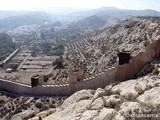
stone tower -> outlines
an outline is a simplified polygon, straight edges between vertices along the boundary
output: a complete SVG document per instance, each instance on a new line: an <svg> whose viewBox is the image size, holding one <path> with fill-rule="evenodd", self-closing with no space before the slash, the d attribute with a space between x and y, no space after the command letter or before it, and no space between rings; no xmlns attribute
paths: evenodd
<svg viewBox="0 0 160 120"><path fill-rule="evenodd" d="M77 76L76 72L74 72L70 70L69 73L69 81L68 81L70 85L72 84L76 84L77 82L78 77Z"/></svg>
<svg viewBox="0 0 160 120"><path fill-rule="evenodd" d="M75 92L77 89L76 88L77 80L78 80L76 72L74 72L70 70L69 73L69 81L68 82L70 86L70 92L71 94Z"/></svg>

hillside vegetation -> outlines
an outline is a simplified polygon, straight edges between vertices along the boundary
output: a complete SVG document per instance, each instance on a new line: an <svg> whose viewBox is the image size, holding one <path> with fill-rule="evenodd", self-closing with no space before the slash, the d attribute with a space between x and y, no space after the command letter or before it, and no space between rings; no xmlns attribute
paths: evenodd
<svg viewBox="0 0 160 120"><path fill-rule="evenodd" d="M120 51L130 51L131 55L134 56L138 54L139 53L144 51L146 46L153 41L160 39L160 22L159 24L160 18L158 17L132 17L134 18L127 19L115 25L109 27L105 27L102 29L95 31L90 34L82 35L80 37L76 37L72 40L69 41L67 45L68 47L68 55L69 65L73 65L75 69L76 68L85 68L88 74L89 73L90 74L97 73L106 69L110 66L114 66L117 65L118 61L117 53ZM86 64L81 64L84 63Z"/></svg>
<svg viewBox="0 0 160 120"><path fill-rule="evenodd" d="M8 34L4 33L0 33L0 53L1 57L0 55L0 61L4 60L8 55L9 57L9 54L13 52L16 48L15 42L14 44L12 40L12 39Z"/></svg>

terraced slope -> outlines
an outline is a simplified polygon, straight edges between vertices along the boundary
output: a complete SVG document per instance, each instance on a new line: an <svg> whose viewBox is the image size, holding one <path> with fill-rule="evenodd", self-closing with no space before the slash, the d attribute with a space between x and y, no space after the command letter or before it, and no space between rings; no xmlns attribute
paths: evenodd
<svg viewBox="0 0 160 120"><path fill-rule="evenodd" d="M84 68L86 71L86 76L91 75L89 74L97 73L106 69L110 66L114 66L117 65L118 61L117 56L118 51L121 51L126 50L131 52L132 56L134 56L141 52L145 49L147 45L153 41L160 39L160 18L158 17L132 17L134 18L127 19L118 24L114 25L115 26L106 27L86 35L82 35L79 37L75 37L67 43L66 53L67 57L68 66L75 69Z"/></svg>

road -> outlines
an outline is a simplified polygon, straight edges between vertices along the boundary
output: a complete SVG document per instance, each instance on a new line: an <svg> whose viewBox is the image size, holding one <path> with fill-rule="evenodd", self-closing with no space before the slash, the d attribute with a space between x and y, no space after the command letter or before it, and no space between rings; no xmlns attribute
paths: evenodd
<svg viewBox="0 0 160 120"><path fill-rule="evenodd" d="M26 61L31 55L32 54L29 54L18 67L17 70L21 70L20 69Z"/></svg>

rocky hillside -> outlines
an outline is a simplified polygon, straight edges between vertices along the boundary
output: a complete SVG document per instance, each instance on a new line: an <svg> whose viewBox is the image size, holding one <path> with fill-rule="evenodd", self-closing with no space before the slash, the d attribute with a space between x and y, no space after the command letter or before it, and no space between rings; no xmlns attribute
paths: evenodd
<svg viewBox="0 0 160 120"><path fill-rule="evenodd" d="M92 31L98 28L103 26L106 22L106 21L102 19L95 15L93 16L87 17L83 19L73 23L68 27L71 27L73 29L79 28L79 31L75 31L75 32L80 33L88 32L92 30Z"/></svg>
<svg viewBox="0 0 160 120"><path fill-rule="evenodd" d="M33 114L50 109L55 108L61 105L65 98L65 97L52 98L46 97L40 98L32 97L16 96L12 94L5 93L0 91L0 120L12 120L10 119L16 120L20 120L19 117L20 116L24 115L24 114L20 112L24 112L24 110L26 114L27 112L26 116L29 115L30 117L35 115ZM52 110L50 110L50 113L52 113ZM19 113L21 114L18 114Z"/></svg>
<svg viewBox="0 0 160 120"><path fill-rule="evenodd" d="M150 118L148 117L144 117L144 115L148 115L153 120L159 120L160 118L160 99L159 95L160 91L160 77L158 76L145 76L147 77L140 78L136 80L131 80L117 84L112 84L103 89L99 88L96 90L84 90L77 92L70 97L64 101L61 107L57 108L54 113L43 119L46 120L60 120L58 119L65 120L129 120L127 119L132 120L135 118L137 120L143 119L147 120ZM137 116L139 115L140 117Z"/></svg>
<svg viewBox="0 0 160 120"><path fill-rule="evenodd" d="M147 119L160 120L160 99L159 95L160 91L160 68L159 61L154 62L154 63L156 69L152 73L140 78L119 83L119 82L110 84L103 89L99 88L96 90L82 90L75 93L65 100L61 106L56 108L50 109L48 105L55 105L51 103L53 99L49 100L44 100L44 104L48 106L43 108L38 102L42 100L32 101L34 98L25 98L24 103L21 108L21 103L17 103L17 99L7 105L2 99L1 103L1 111L5 111L3 114L2 119L8 118L5 115L12 107L15 115L12 114L12 120L22 119L39 120L43 119L46 120L112 120L138 120ZM76 36L66 42L65 52L64 59L66 56L65 63L65 67L73 66L75 68L83 67L86 71L86 75L91 74L97 73L117 64L117 51L129 50L133 56L145 50L146 46L153 41L160 39L160 18L156 17L132 17L134 18L127 19L116 25L108 27L105 27L89 34ZM33 107L31 105L27 108L23 107L26 105L30 99L31 99ZM16 109L19 105L20 104L21 111L16 112ZM35 110L35 104L38 107L42 107L43 109L37 111L37 107Z"/></svg>
<svg viewBox="0 0 160 120"><path fill-rule="evenodd" d="M91 33L92 34L83 35L79 37L76 37L68 42L67 46L68 46L67 56L69 63L69 65L73 65L75 69L81 67L86 69L87 73L91 74L96 73L103 70L109 68L107 67L117 65L118 61L117 56L118 51L130 51L131 55L134 56L141 52L145 50L146 46L153 41L160 39L160 18L158 17L132 17L134 18L127 19L123 21L118 24L108 27L104 27L104 28ZM82 64L82 62L84 63L86 64Z"/></svg>
<svg viewBox="0 0 160 120"><path fill-rule="evenodd" d="M159 95L160 91L160 78L154 71L153 73L147 76L138 79L125 81L125 82L118 83L114 83L107 86L104 89L100 88L96 89L98 90L82 90L75 93L64 101L62 105L60 107L47 110L38 113L33 110L23 110L23 112L16 114L12 119L12 120L16 120L19 118L23 119L36 120L42 120L40 119L47 120L148 120L150 119L155 120L159 120L160 118L160 99Z"/></svg>
<svg viewBox="0 0 160 120"><path fill-rule="evenodd" d="M40 112L33 110L23 110L19 113L13 116L12 120L15 120L19 118L23 119L36 120L42 120L40 119L49 120L144 120L150 120L148 119L156 120L160 120L160 99L159 95L160 91L160 60L156 60L151 64L154 66L154 70L150 73L145 76L123 82L119 82L113 83L109 85L104 88L99 88L96 90L82 90L75 93L65 100L60 107L55 108L47 110ZM139 52L144 51L146 46L153 41L160 39L160 32L159 34L160 26L160 18L146 17L137 17L122 21L121 23L114 26L104 28L91 34L72 39L70 42L66 43L67 47L66 53L69 54L67 60L72 64L80 62L81 66L84 62L87 70L92 70L103 70L109 66L117 63L117 51L130 50L133 56L137 55Z"/></svg>

